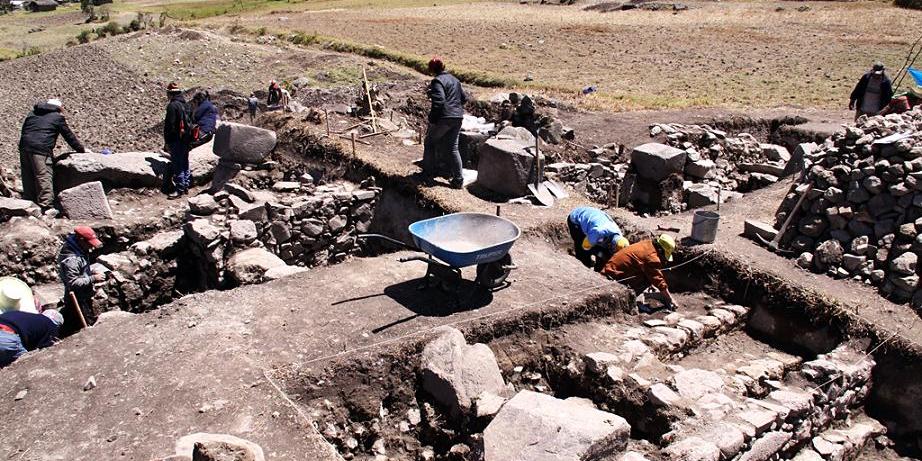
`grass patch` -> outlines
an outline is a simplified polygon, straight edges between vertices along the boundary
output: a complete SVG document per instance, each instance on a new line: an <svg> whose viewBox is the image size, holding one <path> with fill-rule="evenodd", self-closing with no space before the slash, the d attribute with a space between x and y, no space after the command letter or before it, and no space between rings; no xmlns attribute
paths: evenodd
<svg viewBox="0 0 922 461"><path fill-rule="evenodd" d="M285 0L207 0L203 1L193 1L174 3L169 3L152 7L150 9L166 13L168 17L178 20L191 20L207 18L231 14L237 14L263 8L271 8L272 6L291 3Z"/></svg>

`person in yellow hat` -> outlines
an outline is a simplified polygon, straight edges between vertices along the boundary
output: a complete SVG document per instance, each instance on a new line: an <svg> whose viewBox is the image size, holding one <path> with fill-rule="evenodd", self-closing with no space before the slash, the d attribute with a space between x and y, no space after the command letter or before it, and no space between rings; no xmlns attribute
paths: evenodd
<svg viewBox="0 0 922 461"><path fill-rule="evenodd" d="M620 228L608 214L598 208L590 207L578 207L571 211L567 220L569 232L573 241L575 257L587 267L595 267L596 271L601 270L601 266L610 259L611 255L628 246L630 242L624 237Z"/></svg>
<svg viewBox="0 0 922 461"><path fill-rule="evenodd" d="M620 281L636 289L641 290L650 284L658 289L664 298L668 307L675 307L675 303L669 289L668 284L663 274L664 263L672 260L672 255L676 248L676 243L672 236L663 234L655 239L646 239L630 245L615 254L604 266L601 273L609 278Z"/></svg>

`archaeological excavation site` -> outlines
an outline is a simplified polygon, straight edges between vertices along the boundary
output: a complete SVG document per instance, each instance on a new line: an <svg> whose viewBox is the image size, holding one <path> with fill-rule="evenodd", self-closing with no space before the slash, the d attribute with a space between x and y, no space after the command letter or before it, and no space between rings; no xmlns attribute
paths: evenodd
<svg viewBox="0 0 922 461"><path fill-rule="evenodd" d="M922 459L922 267L922 108L878 115L788 101L750 106L722 102L643 107L606 106L595 85L570 92L536 82L538 68L521 82L482 77L456 53L425 60L281 27L340 12L335 0L329 10L298 10L299 2L203 16L167 16L131 29L0 63L0 340L0 459L33 461L112 460L163 461L373 460L378 461L887 461ZM590 21L579 34L608 34L596 17L624 21L702 14L711 4L523 2L483 4L552 21ZM406 15L461 14L460 6L419 4ZM51 149L42 155L28 144L52 131ZM404 27L388 17L368 20L383 27ZM212 125L198 115L214 110Z"/></svg>

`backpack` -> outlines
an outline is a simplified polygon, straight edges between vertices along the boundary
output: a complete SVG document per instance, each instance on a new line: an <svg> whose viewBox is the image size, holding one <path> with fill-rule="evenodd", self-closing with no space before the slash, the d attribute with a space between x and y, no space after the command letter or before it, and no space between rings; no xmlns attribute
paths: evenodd
<svg viewBox="0 0 922 461"><path fill-rule="evenodd" d="M198 125L193 122L192 113L187 103L183 105L182 117L179 122L179 137L181 141L186 144L193 144L200 138L200 130Z"/></svg>

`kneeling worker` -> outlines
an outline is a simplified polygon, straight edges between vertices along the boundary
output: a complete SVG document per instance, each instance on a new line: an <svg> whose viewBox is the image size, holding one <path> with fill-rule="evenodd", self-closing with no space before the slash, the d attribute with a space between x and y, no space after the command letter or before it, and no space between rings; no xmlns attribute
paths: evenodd
<svg viewBox="0 0 922 461"><path fill-rule="evenodd" d="M670 236L664 234L653 240L648 239L632 244L615 254L602 269L602 274L614 280L622 280L628 285L635 289L643 289L650 285L656 287L665 299L666 305L674 307L674 301L669 291L667 282L663 274L664 261L672 261L672 255L676 247L676 241Z"/></svg>
<svg viewBox="0 0 922 461"><path fill-rule="evenodd" d="M592 257L596 255L596 262L599 266L609 259L611 255L628 246L629 242L623 235L621 230L609 215L599 209L591 207L580 207L573 210L568 217L568 229L573 240L575 256L587 267L593 267Z"/></svg>
<svg viewBox="0 0 922 461"><path fill-rule="evenodd" d="M51 346L57 338L59 328L63 323L63 316L56 310L50 309L44 311L40 314L24 311L12 310L0 314L0 368L10 364L27 352Z"/></svg>

